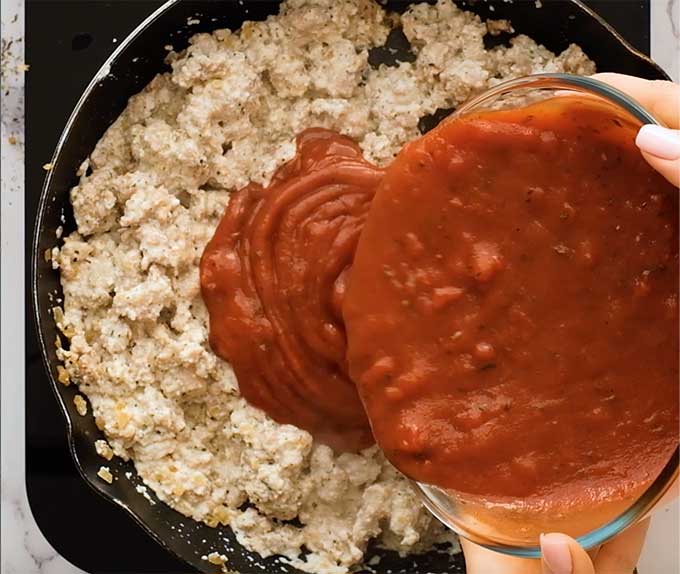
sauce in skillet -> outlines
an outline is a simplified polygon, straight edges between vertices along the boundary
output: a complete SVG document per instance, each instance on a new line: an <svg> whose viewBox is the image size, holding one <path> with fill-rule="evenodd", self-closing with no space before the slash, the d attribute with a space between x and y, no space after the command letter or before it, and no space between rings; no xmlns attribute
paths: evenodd
<svg viewBox="0 0 680 574"><path fill-rule="evenodd" d="M310 129L297 136L297 156L278 170L267 188L252 184L233 194L224 216L204 252L201 263L201 288L210 316L210 343L215 353L233 364L242 396L279 422L295 425L311 432L316 438L340 450L357 450L373 443L369 424L355 387L347 374L345 334L341 308L348 274L356 244L376 188L384 172L363 159L360 147L348 138L324 129Z"/></svg>

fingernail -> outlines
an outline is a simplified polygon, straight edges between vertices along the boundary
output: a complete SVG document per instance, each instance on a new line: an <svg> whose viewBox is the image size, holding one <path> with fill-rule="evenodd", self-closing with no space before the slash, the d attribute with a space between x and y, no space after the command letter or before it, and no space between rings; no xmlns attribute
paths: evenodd
<svg viewBox="0 0 680 574"><path fill-rule="evenodd" d="M562 537L540 534L540 543L543 562L551 574L572 574L573 565L571 555L568 544L564 541Z"/></svg>
<svg viewBox="0 0 680 574"><path fill-rule="evenodd" d="M675 131L658 125L644 125L639 131L636 140L636 145L643 151L649 154L662 159L673 160L680 159L680 132Z"/></svg>

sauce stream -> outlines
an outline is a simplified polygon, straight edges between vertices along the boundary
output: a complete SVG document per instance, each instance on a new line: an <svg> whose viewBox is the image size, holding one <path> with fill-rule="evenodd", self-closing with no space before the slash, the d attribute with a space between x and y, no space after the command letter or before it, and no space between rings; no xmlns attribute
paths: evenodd
<svg viewBox="0 0 680 574"><path fill-rule="evenodd" d="M406 475L421 482L495 500L533 499L542 505L625 498L651 482L678 444L678 192L647 165L633 142L638 126L599 102L562 97L514 110L489 112L453 119L406 146L388 169L376 195L357 250L344 307L349 346L350 374L357 384L378 443L392 463Z"/></svg>

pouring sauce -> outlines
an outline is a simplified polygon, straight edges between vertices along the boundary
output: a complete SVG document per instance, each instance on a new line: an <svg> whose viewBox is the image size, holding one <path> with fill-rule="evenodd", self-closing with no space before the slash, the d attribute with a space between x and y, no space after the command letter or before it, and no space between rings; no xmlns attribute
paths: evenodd
<svg viewBox="0 0 680 574"><path fill-rule="evenodd" d="M533 500L542 507L628 498L651 482L678 445L678 192L646 164L634 143L637 125L607 105L594 100L560 97L514 110L483 112L452 119L407 145L388 169L376 195L358 245L344 306L350 375L356 382L377 442L393 465L414 480L490 500Z"/></svg>

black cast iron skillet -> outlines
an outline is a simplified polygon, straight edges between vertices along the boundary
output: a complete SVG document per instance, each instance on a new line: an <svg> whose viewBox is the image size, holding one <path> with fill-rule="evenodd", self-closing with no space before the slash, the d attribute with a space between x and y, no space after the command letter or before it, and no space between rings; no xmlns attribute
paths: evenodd
<svg viewBox="0 0 680 574"><path fill-rule="evenodd" d="M59 141L42 191L33 245L32 280L34 311L45 368L66 420L72 453L79 471L88 484L106 498L122 506L159 544L200 572L214 573L219 569L201 558L214 550L227 556L229 569L240 574L298 572L288 566L284 568L276 558L264 559L240 546L229 528L210 528L186 518L160 502L149 492L156 504L152 504L134 489L140 482L133 465L116 458L107 464L94 452L93 442L102 437L91 416L81 417L74 411L73 398L78 389L57 384L57 361L54 341L59 336L50 311L61 296L58 274L43 257L44 252L56 244L55 230L62 224L66 235L75 229L68 191L77 183L76 171L108 127L123 110L129 97L138 92L157 74L166 69L163 60L167 53L164 47L171 43L177 51L184 48L193 34L225 27L237 30L245 20L260 20L276 12L279 2L272 0L170 0L148 18L122 42L81 97ZM543 7L537 10L533 0L516 0L513 4L503 0L469 1L458 3L485 18L509 18L517 32L527 34L554 52L559 52L572 42L578 43L596 63L599 71L614 71L654 79L668 79L663 71L652 61L625 42L621 36L578 0L543 0ZM382 573L434 574L464 572L463 556L435 551L423 555L405 558L372 547L367 556L381 555L380 562L367 571ZM396 59L410 59L404 35L393 34L389 41L398 51L375 49L369 58L372 64L394 64ZM104 462L119 479L109 486L95 475ZM411 3L406 0L386 1L386 9L402 11ZM423 132L442 118L423 118ZM186 22L194 17L201 22L190 25ZM508 41L502 35L489 41Z"/></svg>

